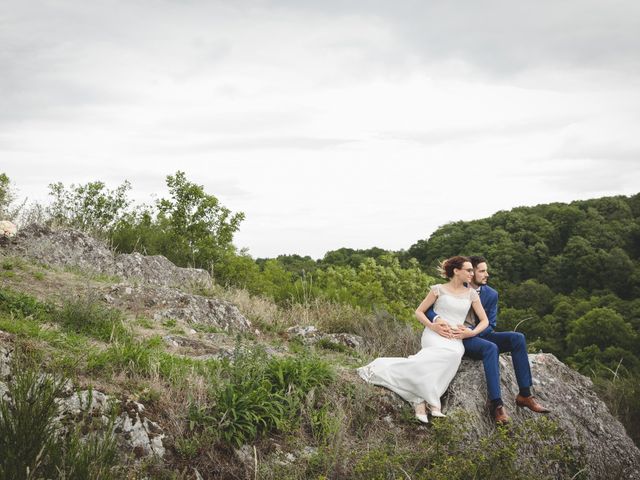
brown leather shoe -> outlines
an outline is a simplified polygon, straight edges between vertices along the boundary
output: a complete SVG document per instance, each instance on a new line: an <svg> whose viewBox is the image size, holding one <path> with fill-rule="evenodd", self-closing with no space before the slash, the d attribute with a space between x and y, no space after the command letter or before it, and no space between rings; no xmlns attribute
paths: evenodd
<svg viewBox="0 0 640 480"><path fill-rule="evenodd" d="M505 424L509 423L510 419L506 412L506 411L503 405L499 405L493 412L493 417L496 424Z"/></svg>
<svg viewBox="0 0 640 480"><path fill-rule="evenodd" d="M535 400L534 396L525 397L518 394L516 397L515 402L518 407L525 407L537 413L549 413L550 410L543 406Z"/></svg>

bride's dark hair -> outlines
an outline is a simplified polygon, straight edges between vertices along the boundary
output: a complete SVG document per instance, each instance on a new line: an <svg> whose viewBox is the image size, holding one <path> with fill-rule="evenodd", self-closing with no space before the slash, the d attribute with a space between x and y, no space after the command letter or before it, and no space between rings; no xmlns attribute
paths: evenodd
<svg viewBox="0 0 640 480"><path fill-rule="evenodd" d="M440 262L437 268L439 275L444 278L452 278L454 273L454 269L462 269L465 262L470 262L469 257L463 256L455 256Z"/></svg>

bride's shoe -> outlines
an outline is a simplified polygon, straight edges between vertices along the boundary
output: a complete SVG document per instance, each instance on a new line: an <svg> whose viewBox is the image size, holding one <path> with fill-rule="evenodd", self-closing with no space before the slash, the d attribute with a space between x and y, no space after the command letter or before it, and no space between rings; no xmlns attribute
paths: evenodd
<svg viewBox="0 0 640 480"><path fill-rule="evenodd" d="M420 422L425 423L429 423L427 414L426 413L426 408L425 404L422 402L420 403L415 405L415 416Z"/></svg>
<svg viewBox="0 0 640 480"><path fill-rule="evenodd" d="M434 417L443 418L447 416L441 412L440 408L429 405L429 408L431 416Z"/></svg>

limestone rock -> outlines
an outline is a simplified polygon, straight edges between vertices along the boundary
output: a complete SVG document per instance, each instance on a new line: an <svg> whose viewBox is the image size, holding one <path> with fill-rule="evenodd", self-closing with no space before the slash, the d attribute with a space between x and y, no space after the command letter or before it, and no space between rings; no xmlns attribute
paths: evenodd
<svg viewBox="0 0 640 480"><path fill-rule="evenodd" d="M46 264L61 267L77 267L84 271L115 276L128 281L114 286L102 295L104 301L113 306L122 306L134 311L138 311L158 320L181 320L194 325L200 324L218 328L225 331L248 331L252 326L233 304L222 300L187 293L179 289L186 287L212 287L212 280L208 272L200 269L178 267L162 256L145 256L138 253L116 255L102 242L82 232L70 229L56 230L34 224L22 229L5 249L11 254L24 256Z"/></svg>
<svg viewBox="0 0 640 480"><path fill-rule="evenodd" d="M153 455L160 457L164 457L165 449L161 440L164 438L164 433L157 423L151 421L144 416L144 406L137 402L129 401L124 404L125 411L116 419L115 431L121 435L125 440L126 444L130 447L137 458Z"/></svg>
<svg viewBox="0 0 640 480"><path fill-rule="evenodd" d="M226 301L187 293L167 287L145 285L133 286L126 284L118 284L111 287L107 295L111 305L141 312L157 321L174 320L180 320L193 325L203 325L211 327L215 327L228 332L247 331L251 328L251 324L240 312L236 306Z"/></svg>
<svg viewBox="0 0 640 480"><path fill-rule="evenodd" d="M354 334L342 333L329 334L320 332L315 326L301 326L297 325L287 329L287 337L290 339L296 339L307 345L312 345L322 340L333 344L351 348L357 348L361 345L363 341L362 337Z"/></svg>
<svg viewBox="0 0 640 480"><path fill-rule="evenodd" d="M566 366L551 354L535 354L529 356L535 384L533 392L540 401L553 411L549 415L569 437L572 446L577 450L584 447L584 457L587 462L589 478L613 478L640 479L640 451L626 433L621 423L611 415L603 401L599 399L594 391L591 380ZM444 412L464 411L469 414L470 430L480 436L495 428L486 408L486 385L482 362L464 359L443 400ZM507 411L513 422L521 422L538 414L516 407L514 402L518 389L510 357L502 354L500 360L502 397Z"/></svg>
<svg viewBox="0 0 640 480"><path fill-rule="evenodd" d="M211 286L212 282L210 275L202 269L177 267L163 256L145 256L139 253L125 254L116 254L107 247L105 243L77 230L69 229L57 230L34 224L20 230L20 231L6 247L10 253L27 257L49 265L61 267L75 267L96 273L116 276L126 279L158 286L182 287L192 285Z"/></svg>

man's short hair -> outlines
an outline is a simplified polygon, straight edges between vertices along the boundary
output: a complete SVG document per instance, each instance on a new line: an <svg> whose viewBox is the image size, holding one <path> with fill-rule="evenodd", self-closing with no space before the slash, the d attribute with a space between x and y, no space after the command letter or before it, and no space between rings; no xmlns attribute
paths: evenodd
<svg viewBox="0 0 640 480"><path fill-rule="evenodd" d="M470 256L469 258L471 262L474 269L481 263L487 263L487 260L482 256Z"/></svg>

